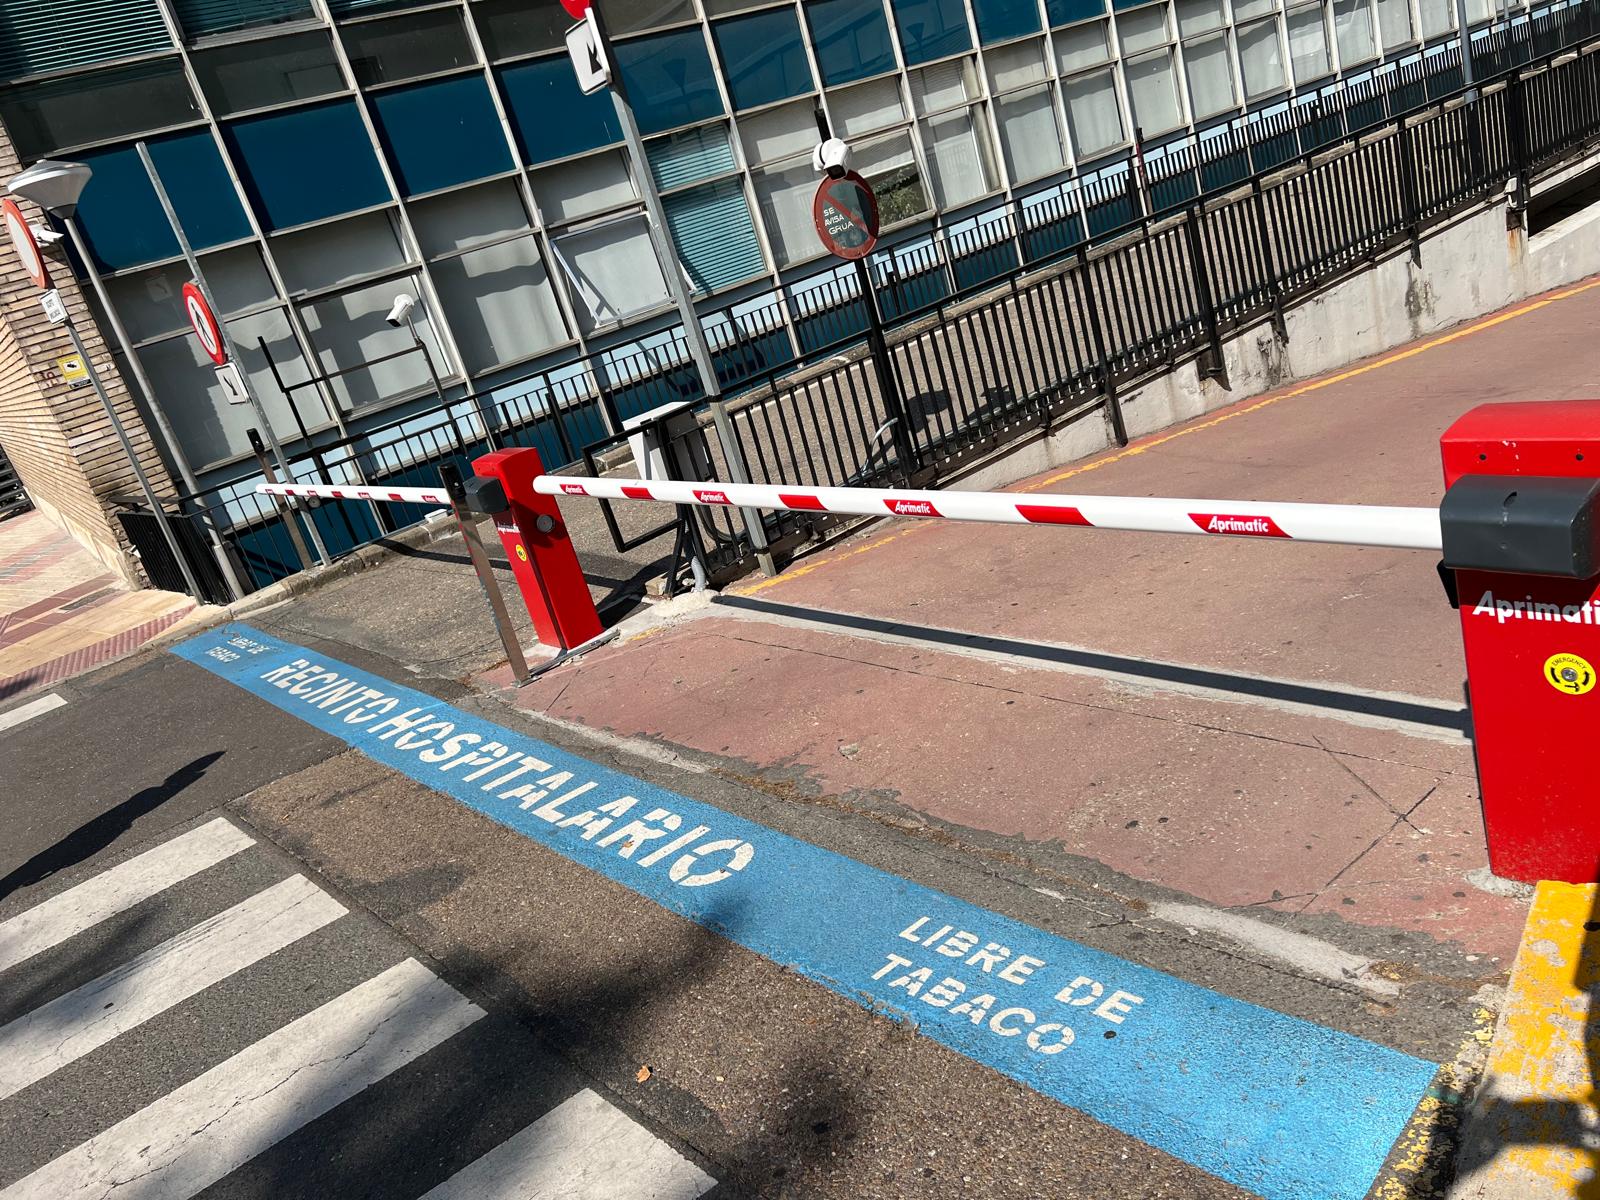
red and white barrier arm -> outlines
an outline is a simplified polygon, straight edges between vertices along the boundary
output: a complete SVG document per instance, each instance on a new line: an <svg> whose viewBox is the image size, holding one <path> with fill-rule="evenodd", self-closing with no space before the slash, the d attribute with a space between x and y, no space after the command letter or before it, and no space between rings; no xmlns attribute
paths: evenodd
<svg viewBox="0 0 1600 1200"><path fill-rule="evenodd" d="M361 500L416 504L431 504L449 507L451 503L447 490L441 488L391 487L355 485L262 483L255 488L257 493L306 498Z"/></svg>
<svg viewBox="0 0 1600 1200"><path fill-rule="evenodd" d="M682 504L812 511L871 516L895 515L995 523L1057 525L1155 532L1292 539L1302 541L1441 551L1441 525L1437 508L1104 496L823 487L807 488L715 482L646 481L543 475L534 480L535 490L541 494Z"/></svg>

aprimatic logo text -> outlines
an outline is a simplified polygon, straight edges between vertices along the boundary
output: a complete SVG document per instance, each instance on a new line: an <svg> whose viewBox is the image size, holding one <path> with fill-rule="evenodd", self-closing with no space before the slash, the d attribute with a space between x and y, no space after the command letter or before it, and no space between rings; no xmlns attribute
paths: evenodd
<svg viewBox="0 0 1600 1200"><path fill-rule="evenodd" d="M928 500L895 498L884 501L889 511L897 515L907 515L929 517L937 517L941 515L932 503Z"/></svg>
<svg viewBox="0 0 1600 1200"><path fill-rule="evenodd" d="M1259 515L1240 515L1197 513L1189 513L1191 520L1202 530L1209 533L1239 536L1269 537L1286 538L1290 536L1278 526L1272 518Z"/></svg>

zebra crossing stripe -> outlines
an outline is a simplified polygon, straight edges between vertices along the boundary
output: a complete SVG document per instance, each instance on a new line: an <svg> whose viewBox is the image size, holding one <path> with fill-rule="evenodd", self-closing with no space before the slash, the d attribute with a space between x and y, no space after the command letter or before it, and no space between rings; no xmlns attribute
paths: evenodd
<svg viewBox="0 0 1600 1200"><path fill-rule="evenodd" d="M346 908L302 876L293 876L143 953L118 968L46 1004L0 1028L0 1101L40 1080L162 1012L344 915Z"/></svg>
<svg viewBox="0 0 1600 1200"><path fill-rule="evenodd" d="M413 959L408 959L285 1026L1 1191L0 1200L92 1200L114 1193L118 1200L182 1200L204 1189L281 1140L477 1021L485 1013Z"/></svg>
<svg viewBox="0 0 1600 1200"><path fill-rule="evenodd" d="M421 1200L530 1200L558 1196L563 1200L612 1200L634 1196L656 1200L694 1200L715 1185L712 1178L593 1091L585 1088L427 1193Z"/></svg>
<svg viewBox="0 0 1600 1200"><path fill-rule="evenodd" d="M39 904L24 913L0 923L0 972L9 968L62 942L255 844L253 840L228 821L220 817L102 873Z"/></svg>

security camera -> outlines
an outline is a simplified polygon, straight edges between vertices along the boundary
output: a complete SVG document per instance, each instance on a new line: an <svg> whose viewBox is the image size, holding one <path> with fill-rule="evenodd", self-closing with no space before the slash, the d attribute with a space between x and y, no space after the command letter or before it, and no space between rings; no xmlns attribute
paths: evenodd
<svg viewBox="0 0 1600 1200"><path fill-rule="evenodd" d="M836 138L829 138L816 146L813 152L813 167L820 173L825 173L832 178L842 178L847 169L850 155L849 147L843 140Z"/></svg>
<svg viewBox="0 0 1600 1200"><path fill-rule="evenodd" d="M395 299L386 319L389 324L398 328L406 321L415 305L416 301L414 297L408 294L400 294Z"/></svg>

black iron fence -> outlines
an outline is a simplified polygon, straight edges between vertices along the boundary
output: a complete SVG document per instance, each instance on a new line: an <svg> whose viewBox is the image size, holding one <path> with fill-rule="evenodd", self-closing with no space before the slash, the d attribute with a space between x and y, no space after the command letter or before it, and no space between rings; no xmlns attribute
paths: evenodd
<svg viewBox="0 0 1600 1200"><path fill-rule="evenodd" d="M5 454L3 447L0 447L0 518L28 509L31 504L21 481Z"/></svg>
<svg viewBox="0 0 1600 1200"><path fill-rule="evenodd" d="M873 261L867 296L853 274L833 271L770 301L705 316L717 371L729 396L730 446L709 429L664 434L683 470L725 474L732 450L756 481L835 485L928 482L973 455L1099 408L1122 437L1119 391L1132 379L1199 353L1207 370L1220 371L1222 338L1243 324L1282 315L1283 305L1418 237L1424 226L1557 162L1600 138L1600 55L1553 56L1563 47L1600 36L1600 4L1584 2L1502 29L1478 44L1475 88L1465 89L1454 45L1327 95L1161 148L1089 183L1067 182L984 215L949 236L882 250ZM680 327L656 336L648 346L546 369L527 380L293 453L293 473L299 479L431 485L445 461L463 468L489 447L534 446L552 470L576 462L601 470L627 423L666 405L703 402ZM177 500L182 514L224 532L248 591L421 519L410 507L335 500L290 515L253 491L254 477ZM728 513L717 520L695 518L692 549L713 568L734 566L750 556L748 538ZM786 512L766 516L768 539L816 532L824 518ZM692 523L626 530L607 512L619 550ZM862 355L874 314L891 332L886 349Z"/></svg>

